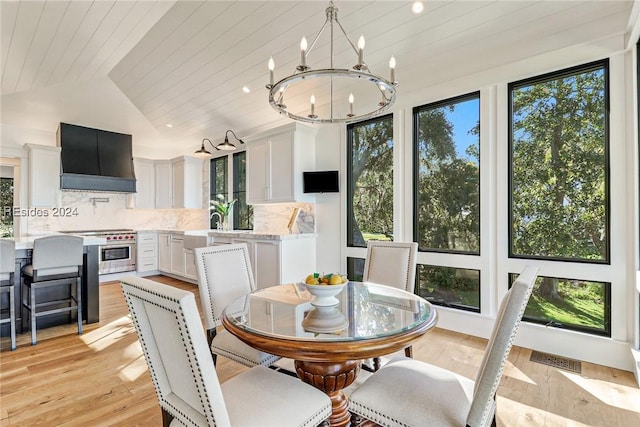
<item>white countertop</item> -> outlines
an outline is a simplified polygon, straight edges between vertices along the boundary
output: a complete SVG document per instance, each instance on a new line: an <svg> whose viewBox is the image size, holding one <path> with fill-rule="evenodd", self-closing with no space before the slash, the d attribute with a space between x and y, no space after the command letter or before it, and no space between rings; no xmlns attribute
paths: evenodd
<svg viewBox="0 0 640 427"><path fill-rule="evenodd" d="M15 249L17 250L32 249L34 240L40 237L44 237L50 235L58 235L63 233L52 232L50 233L46 233L34 235L22 236L17 236L11 239L15 241ZM84 238L84 246L88 246L106 244L106 239L101 237L91 236L78 236Z"/></svg>
<svg viewBox="0 0 640 427"><path fill-rule="evenodd" d="M257 232L250 230L233 230L229 231L209 230L183 230L159 229L157 230L145 230L148 231L153 231L184 235L205 236L215 237L238 238L242 238L262 240L285 240L317 237L314 233L297 233L293 234L285 233L271 233Z"/></svg>

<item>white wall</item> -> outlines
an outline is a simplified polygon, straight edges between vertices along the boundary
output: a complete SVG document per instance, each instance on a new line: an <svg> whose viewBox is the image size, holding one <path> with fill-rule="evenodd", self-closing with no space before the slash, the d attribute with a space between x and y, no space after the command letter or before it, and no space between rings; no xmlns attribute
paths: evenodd
<svg viewBox="0 0 640 427"><path fill-rule="evenodd" d="M473 257L447 254L419 253L418 263L479 269L481 273L481 313L477 314L439 307L439 327L488 338L498 305L508 286L508 273L518 273L528 263L533 262L540 266L540 275L589 279L611 283L612 309L611 338L551 328L527 323L523 325L516 341L521 346L632 371L633 364L629 349L633 341L638 323L634 313L635 290L634 253L628 254L628 248L637 247L637 212L634 216L637 193L629 183L637 182L632 161L624 161L637 150L633 130L634 122L625 110L632 95L630 50L626 46L624 36L615 36L586 45L578 45L485 71L443 84L402 93L402 69L398 70L399 87L398 102L393 109L394 117L394 233L401 240L410 240L412 235L412 149L412 107L481 90L481 256ZM507 225L507 159L508 129L507 86L510 82L597 60L610 59L611 128L610 143L611 173L611 264L606 266L577 263L540 262L508 258ZM342 180L340 198L329 198L317 201L318 251L318 266L330 271L337 266L344 272L347 256L365 257L366 251L362 248L346 248L346 199L346 126L326 126L319 134L316 152L318 168L339 166ZM615 219L630 217L634 218L629 221Z"/></svg>
<svg viewBox="0 0 640 427"><path fill-rule="evenodd" d="M339 182L340 188L340 193L332 193L316 194L316 215L317 251L317 271L322 272L339 272L346 273L346 265L343 261L342 250L344 242L341 231L345 216L345 211L342 205L342 195L346 193L347 183L346 173L342 163L346 150L345 129L343 125L329 125L320 127L316 139L316 170L340 170Z"/></svg>

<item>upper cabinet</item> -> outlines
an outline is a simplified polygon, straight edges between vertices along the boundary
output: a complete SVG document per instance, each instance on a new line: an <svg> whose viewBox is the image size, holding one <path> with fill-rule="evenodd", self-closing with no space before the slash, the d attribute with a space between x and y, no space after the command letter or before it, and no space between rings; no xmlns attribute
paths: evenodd
<svg viewBox="0 0 640 427"><path fill-rule="evenodd" d="M155 204L155 166L153 160L138 158L134 158L134 164L136 180L136 187L137 191L135 197L135 207L140 208L152 209L156 207Z"/></svg>
<svg viewBox="0 0 640 427"><path fill-rule="evenodd" d="M203 187L202 170L203 163L202 159L193 157L184 156L172 159L173 193L173 208L203 208L202 187Z"/></svg>
<svg viewBox="0 0 640 427"><path fill-rule="evenodd" d="M25 144L28 151L28 198L30 207L53 207L57 205L57 198L59 194L60 182L60 168L61 148L57 147L29 144Z"/></svg>
<svg viewBox="0 0 640 427"><path fill-rule="evenodd" d="M152 160L138 158L134 159L138 189L135 200L135 208L155 208L159 209L182 208L203 208L202 188L203 184L202 173L203 160L196 158L184 156L169 160Z"/></svg>
<svg viewBox="0 0 640 427"><path fill-rule="evenodd" d="M277 128L251 139L247 143L247 204L256 204L313 201L313 195L303 194L302 179L302 171L315 169L315 143L316 129L297 123L293 123L288 125Z"/></svg>
<svg viewBox="0 0 640 427"><path fill-rule="evenodd" d="M158 209L167 209L172 208L173 204L172 200L173 190L172 165L170 160L156 160L154 163L155 181L155 207Z"/></svg>

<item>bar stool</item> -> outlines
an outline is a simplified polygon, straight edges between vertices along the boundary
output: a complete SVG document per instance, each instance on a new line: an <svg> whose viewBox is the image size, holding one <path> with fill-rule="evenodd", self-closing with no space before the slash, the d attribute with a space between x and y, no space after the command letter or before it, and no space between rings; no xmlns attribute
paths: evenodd
<svg viewBox="0 0 640 427"><path fill-rule="evenodd" d="M76 312L77 316L78 334L82 334L82 285L81 281L83 258L83 238L75 236L56 235L34 239L32 263L22 268L23 286L22 307L29 312L31 324L31 337L32 345L36 345L36 321L38 317L65 312ZM65 284L69 286L69 298L50 300L38 302L36 296L39 291ZM23 316L23 326L27 316Z"/></svg>
<svg viewBox="0 0 640 427"><path fill-rule="evenodd" d="M10 323L11 347L12 351L16 349L16 319L14 285L13 280L15 268L15 241L6 239L0 239L0 294L8 293L8 306L9 317L0 319L0 324Z"/></svg>

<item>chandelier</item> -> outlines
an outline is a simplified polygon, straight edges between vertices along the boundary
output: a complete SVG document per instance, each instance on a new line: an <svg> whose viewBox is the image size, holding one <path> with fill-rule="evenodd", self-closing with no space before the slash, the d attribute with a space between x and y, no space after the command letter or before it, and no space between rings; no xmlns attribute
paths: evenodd
<svg viewBox="0 0 640 427"><path fill-rule="evenodd" d="M397 63L392 56L389 62L390 76L388 80L371 72L364 60L364 37L360 36L357 46L352 43L338 19L338 10L331 1L326 11L326 20L309 46L306 38L302 37L300 45L300 62L292 74L276 82L274 80L275 63L272 56L268 61L269 81L266 87L269 91L269 103L277 112L297 121L312 123L335 123L359 121L376 116L385 111L395 102L396 94L395 68ZM357 56L357 63L349 68L334 68L334 24L336 24ZM330 29L329 68L312 69L308 64L308 57L319 38L326 28ZM303 106L294 111L294 107L288 107L286 100L297 99L292 105L300 106L300 99L304 99ZM334 94L345 94L349 93L349 97L343 96L334 100ZM358 95L358 100L354 95L355 91ZM316 101L322 102L316 106Z"/></svg>

